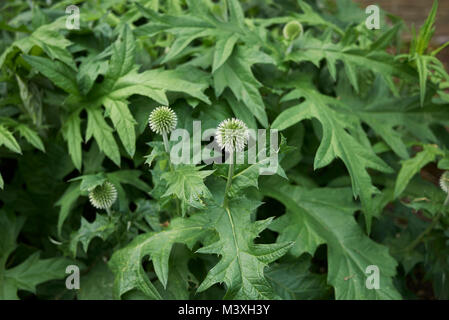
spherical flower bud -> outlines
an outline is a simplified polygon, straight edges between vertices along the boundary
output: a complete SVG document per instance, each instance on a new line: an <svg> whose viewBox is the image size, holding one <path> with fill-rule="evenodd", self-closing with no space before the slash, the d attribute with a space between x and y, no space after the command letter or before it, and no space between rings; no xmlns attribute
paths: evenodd
<svg viewBox="0 0 449 320"><path fill-rule="evenodd" d="M441 176L439 181L441 189L445 192L448 193L449 191L449 171L445 171Z"/></svg>
<svg viewBox="0 0 449 320"><path fill-rule="evenodd" d="M238 119L233 118L224 120L220 123L216 131L216 136L217 142L220 148L225 150L229 152L238 151L243 151L249 137L248 129L245 123Z"/></svg>
<svg viewBox="0 0 449 320"><path fill-rule="evenodd" d="M166 106L160 106L152 111L149 117L149 125L152 131L156 132L157 134L161 134L168 133L175 129L177 124L177 117L174 111L170 108Z"/></svg>
<svg viewBox="0 0 449 320"><path fill-rule="evenodd" d="M301 23L297 21L290 21L284 26L283 30L283 34L284 38L290 41L294 40L295 39L300 36L303 32L303 27Z"/></svg>
<svg viewBox="0 0 449 320"><path fill-rule="evenodd" d="M99 185L89 190L89 199L92 206L98 209L109 209L115 202L117 198L117 191L114 185L107 181L100 185Z"/></svg>

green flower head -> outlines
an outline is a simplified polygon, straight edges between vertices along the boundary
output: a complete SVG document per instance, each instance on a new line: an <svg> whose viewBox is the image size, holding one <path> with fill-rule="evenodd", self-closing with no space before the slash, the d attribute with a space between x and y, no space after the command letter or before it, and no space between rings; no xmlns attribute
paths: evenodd
<svg viewBox="0 0 449 320"><path fill-rule="evenodd" d="M177 117L174 111L170 108L166 106L160 106L152 111L149 117L149 125L152 131L158 134L168 133L175 129L177 124Z"/></svg>
<svg viewBox="0 0 449 320"><path fill-rule="evenodd" d="M448 193L449 191L449 171L445 171L441 176L439 181L441 189L445 192Z"/></svg>
<svg viewBox="0 0 449 320"><path fill-rule="evenodd" d="M100 185L99 185L89 190L89 199L92 206L98 209L109 209L115 202L117 198L117 191L114 185L107 181Z"/></svg>
<svg viewBox="0 0 449 320"><path fill-rule="evenodd" d="M283 34L284 38L290 41L295 39L299 37L303 32L303 27L301 23L297 21L291 21L285 25L283 29Z"/></svg>
<svg viewBox="0 0 449 320"><path fill-rule="evenodd" d="M216 131L216 136L217 142L220 148L225 150L229 152L238 151L243 151L246 144L249 136L248 129L246 125L243 121L234 118L230 118L225 120L220 123Z"/></svg>

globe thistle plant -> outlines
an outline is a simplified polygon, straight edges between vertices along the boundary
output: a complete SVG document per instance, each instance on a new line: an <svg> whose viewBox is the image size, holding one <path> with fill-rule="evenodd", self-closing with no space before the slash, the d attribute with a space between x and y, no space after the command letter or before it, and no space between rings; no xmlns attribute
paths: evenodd
<svg viewBox="0 0 449 320"><path fill-rule="evenodd" d="M95 187L89 190L89 200L92 206L98 209L103 209L109 212L110 207L114 204L117 199L117 191L114 185L107 181L102 184Z"/></svg>
<svg viewBox="0 0 449 320"><path fill-rule="evenodd" d="M449 171L445 171L441 176L439 181L441 189L446 193L448 194L444 203L444 205L447 205L449 201Z"/></svg>
<svg viewBox="0 0 449 320"><path fill-rule="evenodd" d="M160 106L152 111L149 117L149 125L152 131L158 134L162 135L166 152L169 152L169 147L167 134L174 130L177 124L177 117L175 112L170 108L166 106Z"/></svg>
<svg viewBox="0 0 449 320"><path fill-rule="evenodd" d="M221 122L216 130L216 137L217 143L221 149L225 149L225 151L229 152L231 161L228 172L227 184L226 185L224 203L225 207L227 204L227 195L231 185L233 177L234 171L234 162L233 160L234 152L239 151L237 152L243 151L248 140L249 136L248 128L244 122L238 119L234 118L230 118L225 120Z"/></svg>
<svg viewBox="0 0 449 320"><path fill-rule="evenodd" d="M216 139L218 144L221 149L225 149L225 151L232 153L235 151L243 151L244 148L248 140L249 135L247 126L244 122L238 119L234 118L230 118L225 120L220 123L216 131Z"/></svg>

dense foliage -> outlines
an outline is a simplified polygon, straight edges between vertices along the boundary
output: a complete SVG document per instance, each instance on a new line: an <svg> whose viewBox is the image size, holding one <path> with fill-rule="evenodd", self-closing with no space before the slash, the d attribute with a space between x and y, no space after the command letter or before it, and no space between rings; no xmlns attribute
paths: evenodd
<svg viewBox="0 0 449 320"><path fill-rule="evenodd" d="M400 18L381 12L380 30L370 30L365 26L366 12L350 1L254 0L181 0L35 1L7 0L0 3L0 73L0 298L81 299L371 299L449 298L449 211L444 203L447 193L437 183L444 170L449 170L449 76L436 56L443 48L431 48L437 4L430 8L429 17L408 45L401 40L405 26ZM194 140L193 120L201 121L202 129L215 128L224 120L235 117L242 120L222 123L246 129L279 129L279 148L266 148L270 154L276 154L281 164L274 175L260 175L263 161L250 164L175 164L167 153L176 143L165 138L174 127L186 129ZM81 270L80 290L66 289L66 266L75 264ZM68 29L66 7L75 4L80 8L80 29ZM365 285L370 265L378 268L380 280L378 289ZM169 106L175 114L156 114L149 128L149 114L160 105ZM222 142L242 148L241 140Z"/></svg>

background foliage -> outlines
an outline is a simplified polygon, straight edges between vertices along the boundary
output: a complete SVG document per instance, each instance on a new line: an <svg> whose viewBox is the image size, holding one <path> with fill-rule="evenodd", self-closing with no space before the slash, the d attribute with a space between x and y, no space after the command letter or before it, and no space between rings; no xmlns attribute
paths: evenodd
<svg viewBox="0 0 449 320"><path fill-rule="evenodd" d="M446 195L437 185L442 171L449 169L448 132L449 76L435 55L445 48L430 49L437 1L409 46L400 41L404 25L400 19L382 12L381 30L368 30L365 26L366 13L349 0L330 1L272 0L182 0L38 1L30 2L14 0L1 3L0 109L0 299L384 299L449 298L449 211L443 204ZM279 154L281 167L275 176L258 176L259 164L237 166L227 205L223 205L227 165L181 165L171 168L160 137L151 133L147 122L149 113L160 104L169 105L178 114L178 127L192 131L192 120L201 120L204 128L215 128L221 120L234 116L243 120L250 128L276 128L283 134ZM111 215L93 209L88 200L88 190L109 180L119 191ZM71 263L81 267L81 290L66 290L65 267ZM65 8L76 3L81 11L81 29L67 30ZM366 266L377 265L380 271L380 290L366 289ZM282 29L289 21L301 21L305 32L291 41L283 37Z"/></svg>

